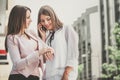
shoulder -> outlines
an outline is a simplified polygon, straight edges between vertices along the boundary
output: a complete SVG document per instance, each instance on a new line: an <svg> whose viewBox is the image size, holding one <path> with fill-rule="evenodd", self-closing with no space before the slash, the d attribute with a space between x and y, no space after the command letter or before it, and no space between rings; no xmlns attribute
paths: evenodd
<svg viewBox="0 0 120 80"><path fill-rule="evenodd" d="M70 25L63 25L63 28L66 30L74 30L74 28Z"/></svg>
<svg viewBox="0 0 120 80"><path fill-rule="evenodd" d="M7 36L7 39L13 40L14 39L18 39L20 35L16 35L18 34L14 35L10 34Z"/></svg>
<svg viewBox="0 0 120 80"><path fill-rule="evenodd" d="M7 42L9 43L13 43L18 44L19 35L11 35L11 34L7 36Z"/></svg>
<svg viewBox="0 0 120 80"><path fill-rule="evenodd" d="M64 25L63 27L66 33L67 31L68 33L71 32L76 32L72 26L70 25Z"/></svg>
<svg viewBox="0 0 120 80"><path fill-rule="evenodd" d="M33 29L29 29L25 31L29 36L33 37L38 38L37 31L36 31Z"/></svg>
<svg viewBox="0 0 120 80"><path fill-rule="evenodd" d="M26 32L32 35L37 35L37 34L36 30L32 29L27 29Z"/></svg>
<svg viewBox="0 0 120 80"><path fill-rule="evenodd" d="M68 37L68 35L71 36L78 37L78 34L75 30L73 26L69 25L64 25L65 33Z"/></svg>
<svg viewBox="0 0 120 80"><path fill-rule="evenodd" d="M63 25L64 30L65 29L67 29L72 26L69 25Z"/></svg>

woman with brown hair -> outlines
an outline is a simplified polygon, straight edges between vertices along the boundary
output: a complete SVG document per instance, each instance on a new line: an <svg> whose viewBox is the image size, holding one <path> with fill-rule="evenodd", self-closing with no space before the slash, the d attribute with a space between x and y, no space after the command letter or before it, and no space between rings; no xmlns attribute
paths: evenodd
<svg viewBox="0 0 120 80"><path fill-rule="evenodd" d="M48 58L48 56L44 55L46 60L46 66L45 70L46 70L45 76L45 80L75 80L77 79L78 63L78 36L76 32L74 31L73 27L63 25L63 24L56 15L54 11L50 6L46 5L40 8L38 15L38 34L42 39L44 41L50 46L55 50L53 51L55 51L53 60L49 61L47 60Z"/></svg>
<svg viewBox="0 0 120 80"><path fill-rule="evenodd" d="M49 55L53 54L53 49L44 44L44 42L38 38L34 32L32 31L28 31L27 29L29 26L32 20L31 19L31 12L30 8L29 8L25 6L17 5L13 7L10 13L8 22L7 33L5 41L5 47L7 52L9 52L11 59L13 64L12 69L10 73L9 78L8 80L39 80L40 74L39 70L40 66L42 70L43 61L42 56L44 54L48 55L46 54L50 54Z"/></svg>

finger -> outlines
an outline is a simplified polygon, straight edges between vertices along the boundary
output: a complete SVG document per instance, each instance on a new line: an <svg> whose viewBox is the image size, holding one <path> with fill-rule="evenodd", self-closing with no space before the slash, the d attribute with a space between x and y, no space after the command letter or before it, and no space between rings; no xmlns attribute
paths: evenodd
<svg viewBox="0 0 120 80"><path fill-rule="evenodd" d="M49 52L47 52L46 55L47 56L50 61L51 59L51 57Z"/></svg>
<svg viewBox="0 0 120 80"><path fill-rule="evenodd" d="M40 27L41 29L42 25L40 23L37 25L39 29Z"/></svg>
<svg viewBox="0 0 120 80"><path fill-rule="evenodd" d="M38 29L41 35L43 33L41 29L42 28L38 28Z"/></svg>
<svg viewBox="0 0 120 80"><path fill-rule="evenodd" d="M46 54L44 54L46 60L49 60Z"/></svg>
<svg viewBox="0 0 120 80"><path fill-rule="evenodd" d="M50 57L52 61L54 57L53 53L50 52Z"/></svg>
<svg viewBox="0 0 120 80"><path fill-rule="evenodd" d="M49 60L52 60L53 59L53 55L49 52L46 53L46 54Z"/></svg>
<svg viewBox="0 0 120 80"><path fill-rule="evenodd" d="M51 53L54 53L54 49L50 47L49 48L51 51Z"/></svg>
<svg viewBox="0 0 120 80"><path fill-rule="evenodd" d="M40 24L38 24L38 27L37 27L40 33L42 33L42 25Z"/></svg>
<svg viewBox="0 0 120 80"><path fill-rule="evenodd" d="M48 51L51 51L49 52L54 53L54 49L50 47L49 46Z"/></svg>
<svg viewBox="0 0 120 80"><path fill-rule="evenodd" d="M48 52L51 52L51 49L50 48L46 48L47 53Z"/></svg>

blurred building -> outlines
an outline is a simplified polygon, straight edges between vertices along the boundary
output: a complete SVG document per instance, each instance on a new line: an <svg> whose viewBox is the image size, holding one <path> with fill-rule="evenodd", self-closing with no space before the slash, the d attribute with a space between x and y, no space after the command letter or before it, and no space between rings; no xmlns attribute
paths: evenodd
<svg viewBox="0 0 120 80"><path fill-rule="evenodd" d="M99 77L100 70L99 70L100 68L98 64L100 63L99 61L99 57L101 57L97 54L102 54L98 51L100 51L100 47L102 46L99 45L101 40L100 41L100 36L99 38L96 37L100 35L99 31L100 29L100 27L98 23L99 23L98 20L99 20L98 13L98 6L96 6L86 9L86 12L82 14L82 16L77 19L74 23L73 26L78 33L79 35L79 53L80 51L79 58L79 64L83 64L84 66L84 67L83 71L81 75L81 79L79 80L93 80L93 78ZM93 46L96 44L98 44L97 46ZM99 39L99 40L96 40L96 38ZM94 35L95 34L97 35Z"/></svg>
<svg viewBox="0 0 120 80"><path fill-rule="evenodd" d="M115 44L115 42L113 38L111 38L112 34L111 34L113 27L114 29L115 23L120 23L120 0L100 0L100 22L101 30L102 34L101 32L102 37L101 35L102 41L101 40L102 44L102 63L106 63L105 62L109 63L110 61L108 54L109 56L109 50L106 50L106 46L109 46ZM103 69L102 72L102 73L106 73Z"/></svg>
<svg viewBox="0 0 120 80"><path fill-rule="evenodd" d="M110 0L112 1L108 0L100 0L100 23L101 29L102 35L101 33L102 37L101 36L102 40L102 63L107 62L109 62L108 56L109 52L110 51L106 50L106 46L112 45L114 42L114 40L110 38L111 34L111 32L113 28L114 27L116 22L120 22L120 0Z"/></svg>
<svg viewBox="0 0 120 80"><path fill-rule="evenodd" d="M113 41L115 40L110 38L112 34L111 33L112 30L115 25L116 22L120 23L120 0L99 0L99 4L97 6L87 9L86 8L86 12L82 14L82 16L77 19L74 23L73 25L76 31L78 32L79 36L79 53L80 51L79 60L79 64L84 64L84 68L82 73L81 76L80 80L96 80L101 77L101 75L104 71L102 69L102 64L109 61L108 54L109 56L109 50L105 49L110 45L113 45L115 41Z"/></svg>
<svg viewBox="0 0 120 80"><path fill-rule="evenodd" d="M110 38L112 29L114 27L115 23L116 22L120 23L120 0L99 0L99 1L98 5L94 6L85 10L87 11L85 12L75 21L73 25L76 31L78 32L79 36L79 53L80 51L79 60L79 64L83 64L84 66L83 72L82 72L80 80L97 80L101 75L104 71L102 69L102 63L107 62L109 62L109 57L108 59L109 52L110 51L106 50L106 46L113 45L115 40ZM5 30L4 28L6 23L7 23L8 16L11 9L15 4L14 0L0 0L0 49L2 49L3 51L4 48ZM0 62L3 64L0 64L0 80L7 80L8 78L9 73L11 69L12 64L8 54L0 54L1 59L6 59L4 60L0 60ZM9 64L2 63L7 61L8 62L9 60ZM2 27L3 25L4 27Z"/></svg>

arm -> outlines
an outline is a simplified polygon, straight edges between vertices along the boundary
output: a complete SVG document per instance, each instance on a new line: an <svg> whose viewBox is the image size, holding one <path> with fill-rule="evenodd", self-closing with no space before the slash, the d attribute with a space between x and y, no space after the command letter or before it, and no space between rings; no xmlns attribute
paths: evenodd
<svg viewBox="0 0 120 80"><path fill-rule="evenodd" d="M18 70L22 70L25 69L25 66L30 66L31 64L36 62L37 64L39 61L39 55L38 51L33 52L32 54L27 56L28 57L22 58L21 57L19 47L19 45L16 37L10 36L8 36L7 39L8 50L12 61L13 63L14 68Z"/></svg>
<svg viewBox="0 0 120 80"><path fill-rule="evenodd" d="M38 39L38 42L39 50L42 49L48 48L52 50L50 51L45 54L43 54L43 58L45 63L47 59L48 60L52 60L53 58L53 56L54 50L45 43L45 41L40 38L33 30L29 30L29 34L30 32L32 36L33 34L33 38L34 37ZM42 29L42 31L43 31L43 30ZM41 33L42 33L42 32L41 31ZM44 33L45 33L45 32L44 31Z"/></svg>
<svg viewBox="0 0 120 80"><path fill-rule="evenodd" d="M67 52L68 50L67 55L67 61L65 71L63 77L64 75L68 76L71 71L76 69L78 64L78 54L79 56L78 51L78 36L76 32L74 31L73 27L66 27L65 36L67 44ZM64 80L64 79L63 78L63 80Z"/></svg>
<svg viewBox="0 0 120 80"><path fill-rule="evenodd" d="M78 65L78 58L79 54L78 51L78 36L76 32L74 31L73 27L67 27L66 31L66 35L67 39L66 37L67 41L67 44L68 48L67 46L68 51L67 49L68 53L67 62L66 66L70 66L74 67L74 66Z"/></svg>

